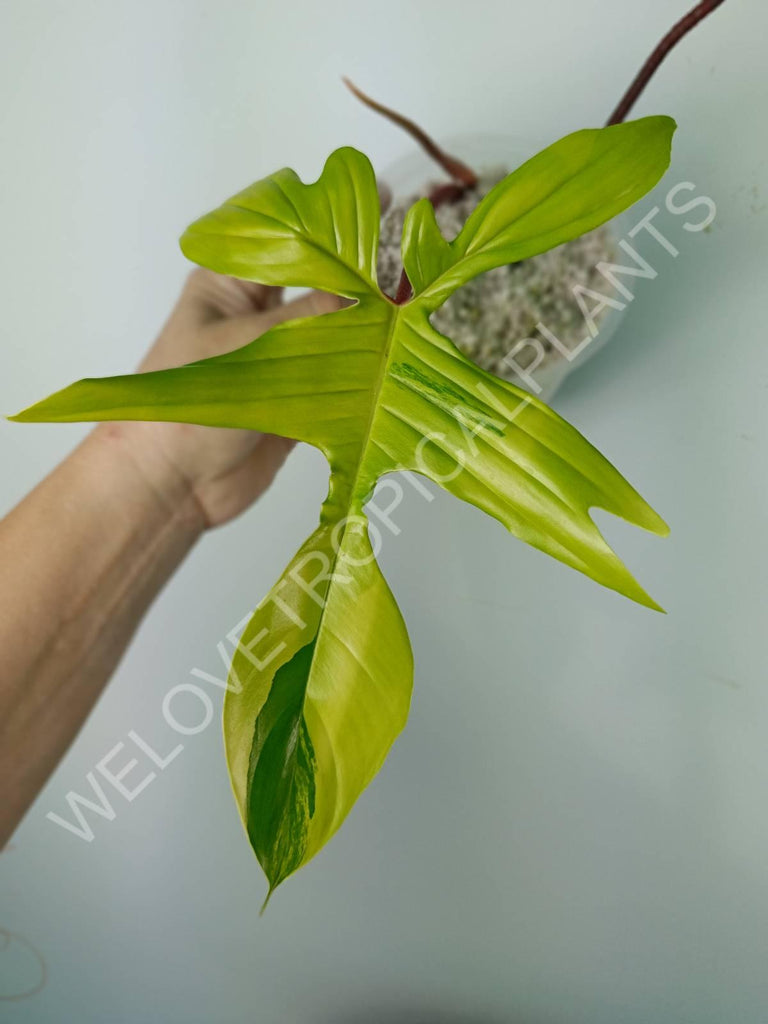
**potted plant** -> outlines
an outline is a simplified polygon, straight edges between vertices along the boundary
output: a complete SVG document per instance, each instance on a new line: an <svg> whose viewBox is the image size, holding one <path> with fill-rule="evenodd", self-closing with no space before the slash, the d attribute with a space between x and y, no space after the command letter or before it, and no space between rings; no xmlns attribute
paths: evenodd
<svg viewBox="0 0 768 1024"><path fill-rule="evenodd" d="M394 296L381 290L376 276L381 207L373 170L365 155L349 147L332 152L318 181L306 185L288 168L260 180L190 226L180 240L188 258L217 272L271 285L314 287L345 297L350 305L336 312L283 323L235 352L169 370L77 382L12 418L18 422L150 419L253 429L303 440L324 452L331 467L329 488L316 528L253 615L234 655L224 709L226 752L234 793L251 844L269 880L269 892L311 858L332 836L381 764L407 718L413 678L412 655L404 622L376 561L364 509L379 478L398 469L419 473L494 517L521 539L646 607L658 608L611 550L588 514L598 506L659 535L668 532L664 522L607 460L539 399L476 365L433 325L432 317L457 290L488 270L522 262L598 228L652 189L668 165L674 121L658 116L573 133L548 147L490 187L451 242L441 235L430 199L417 200L404 217L401 282Z"/></svg>

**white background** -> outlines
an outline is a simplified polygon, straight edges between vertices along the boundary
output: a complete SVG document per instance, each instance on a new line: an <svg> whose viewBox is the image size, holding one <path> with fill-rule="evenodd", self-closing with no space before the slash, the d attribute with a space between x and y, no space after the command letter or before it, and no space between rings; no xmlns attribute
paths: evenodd
<svg viewBox="0 0 768 1024"><path fill-rule="evenodd" d="M417 683L410 723L381 773L328 849L277 893L264 919L256 915L266 889L230 798L217 724L200 734L132 805L116 799L116 821L96 820L90 846L45 819L131 728L165 750L174 742L159 712L163 695L197 668L220 675L216 643L256 604L314 524L327 473L317 452L298 450L270 494L237 523L205 539L160 598L80 738L0 860L0 924L31 941L48 963L47 986L37 997L0 1006L9 1022L230 1022L321 1024L379 1021L758 1024L768 1014L768 687L765 664L768 486L768 342L764 325L768 154L765 58L768 10L759 0L729 0L659 71L636 113L671 112L681 124L667 186L688 179L717 200L718 218L709 233L689 234L668 214L662 224L681 252L675 261L657 249L658 280L644 283L614 342L560 392L555 405L619 466L673 527L663 541L602 516L607 535L669 615L647 612L512 539L499 525L444 494L429 504L413 493L397 516L403 534L386 542L382 563L411 630ZM0 410L10 413L78 377L129 371L157 331L187 270L175 242L186 223L247 183L287 163L312 180L335 145L355 144L381 169L411 148L405 137L356 104L338 82L344 72L377 97L415 116L438 137L469 131L508 132L527 150L605 118L652 45L689 4L683 0L516 0L262 3L209 0L112 2L6 0L0 14L0 129L2 141ZM0 425L0 513L11 507L84 433L84 427ZM34 978L35 962L18 945L0 953L0 978Z"/></svg>

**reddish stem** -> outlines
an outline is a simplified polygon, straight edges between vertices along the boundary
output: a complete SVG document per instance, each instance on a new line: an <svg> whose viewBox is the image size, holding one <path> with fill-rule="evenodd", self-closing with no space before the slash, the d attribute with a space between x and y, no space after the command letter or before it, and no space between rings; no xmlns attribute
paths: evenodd
<svg viewBox="0 0 768 1024"><path fill-rule="evenodd" d="M657 46L642 67L608 120L607 125L617 124L624 121L651 78L667 55L681 39L703 19L722 4L725 0L703 0L678 21Z"/></svg>
<svg viewBox="0 0 768 1024"><path fill-rule="evenodd" d="M412 297L412 288L405 269L403 268L394 300L395 305L403 305Z"/></svg>
<svg viewBox="0 0 768 1024"><path fill-rule="evenodd" d="M375 101L364 93L347 78L342 76L342 81L358 99L366 105L402 128L452 177L469 187L475 186L478 179L474 171L458 159L446 153L419 127L415 123L393 110Z"/></svg>
<svg viewBox="0 0 768 1024"><path fill-rule="evenodd" d="M342 76L343 82L359 100L372 109L405 130L454 180L434 187L428 197L435 208L444 203L457 201L467 189L476 186L479 176L463 162L445 152L415 123L392 109L375 101L364 93L347 78ZM412 287L403 268L394 301L398 305L406 304L412 294Z"/></svg>
<svg viewBox="0 0 768 1024"><path fill-rule="evenodd" d="M432 191L427 195L435 208L446 203L450 203L458 201L471 186L464 184L460 184L452 182L435 186Z"/></svg>

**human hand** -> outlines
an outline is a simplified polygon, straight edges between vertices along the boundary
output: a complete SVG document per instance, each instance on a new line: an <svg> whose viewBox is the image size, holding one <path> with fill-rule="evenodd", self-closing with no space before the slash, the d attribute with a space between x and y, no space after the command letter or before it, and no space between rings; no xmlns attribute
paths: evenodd
<svg viewBox="0 0 768 1024"><path fill-rule="evenodd" d="M228 522L249 507L268 487L294 444L292 440L253 431L172 423L131 421L99 424L92 437L117 445L128 456L151 489L168 504L186 501L193 503L205 529ZM201 268L191 272L175 308L139 368L139 372L166 369L234 350L253 340L278 323L294 318L334 311L343 304L336 297L316 291L284 304L282 290L226 277Z"/></svg>

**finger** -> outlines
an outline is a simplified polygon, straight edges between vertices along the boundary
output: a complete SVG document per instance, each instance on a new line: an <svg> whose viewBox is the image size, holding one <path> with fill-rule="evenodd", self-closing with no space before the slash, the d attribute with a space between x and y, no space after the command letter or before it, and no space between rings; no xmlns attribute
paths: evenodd
<svg viewBox="0 0 768 1024"><path fill-rule="evenodd" d="M225 318L247 315L276 306L281 300L282 289L219 274L205 268L197 268L188 276L180 305L192 319L201 324Z"/></svg>
<svg viewBox="0 0 768 1024"><path fill-rule="evenodd" d="M284 288L271 286L243 280L236 278L226 278L248 298L249 305L243 309L241 314L232 313L228 315L247 315L254 312L259 312L276 307L282 302Z"/></svg>
<svg viewBox="0 0 768 1024"><path fill-rule="evenodd" d="M317 290L314 290L264 312L261 318L271 326L287 320L318 315L339 310L346 304L346 300L335 295Z"/></svg>
<svg viewBox="0 0 768 1024"><path fill-rule="evenodd" d="M284 287L261 286L265 288L267 293L265 299L262 310L273 309L281 305L284 299Z"/></svg>
<svg viewBox="0 0 768 1024"><path fill-rule="evenodd" d="M325 292L312 291L289 302L250 316L238 318L236 330L244 335L250 333L251 340L278 324L286 321L303 317L309 317L340 310L350 303L346 300ZM233 330L236 322L232 322Z"/></svg>
<svg viewBox="0 0 768 1024"><path fill-rule="evenodd" d="M339 310L350 304L349 300L343 299L328 293L312 291L292 301L252 315L238 317L211 324L206 328L207 348L212 355L233 351L246 345L277 325L289 320L305 317L311 317Z"/></svg>

